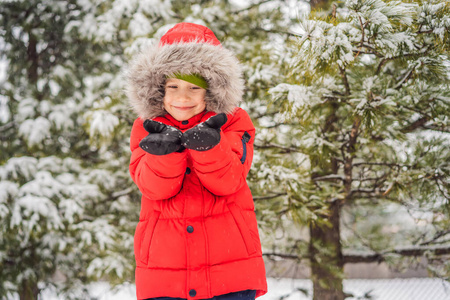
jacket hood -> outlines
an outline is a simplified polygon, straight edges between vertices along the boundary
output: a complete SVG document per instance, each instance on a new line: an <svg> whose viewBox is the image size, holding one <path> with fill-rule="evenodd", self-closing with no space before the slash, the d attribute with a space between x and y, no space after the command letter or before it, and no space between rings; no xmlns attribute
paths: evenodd
<svg viewBox="0 0 450 300"><path fill-rule="evenodd" d="M150 47L139 54L130 64L128 71L126 92L133 110L143 119L149 119L167 114L163 107L164 89L166 78L176 73L186 74L197 73L207 80L209 87L205 96L206 110L218 113L232 113L242 99L244 88L244 82L242 78L242 71L239 62L232 52L222 47L212 32L206 27L200 25L188 23L180 23L167 32L161 39L159 45Z"/></svg>

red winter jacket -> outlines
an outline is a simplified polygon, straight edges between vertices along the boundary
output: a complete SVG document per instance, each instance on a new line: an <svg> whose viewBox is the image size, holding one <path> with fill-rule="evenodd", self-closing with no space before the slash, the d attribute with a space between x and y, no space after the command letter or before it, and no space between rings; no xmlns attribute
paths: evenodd
<svg viewBox="0 0 450 300"><path fill-rule="evenodd" d="M257 291L256 296L260 296L267 292L265 273L252 196L246 180L252 161L255 129L247 113L240 108L236 108L235 112L227 115L229 121L222 127L220 143L210 150L202 152L191 150L160 156L151 155L139 148L139 142L149 134L143 127L143 121L139 117L134 123L131 135L131 155L130 171L132 178L142 193L140 218L136 230L134 244L136 263L136 287L138 299L158 297L172 297L192 299L204 299L223 294L250 289ZM156 117L154 120L179 128L183 132L215 114L214 112L204 112L184 122L177 121L168 114L163 117Z"/></svg>

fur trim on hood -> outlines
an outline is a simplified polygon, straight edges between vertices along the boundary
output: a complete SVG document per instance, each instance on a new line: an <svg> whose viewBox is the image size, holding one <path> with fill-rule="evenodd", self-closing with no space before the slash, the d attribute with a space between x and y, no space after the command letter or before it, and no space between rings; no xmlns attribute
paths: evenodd
<svg viewBox="0 0 450 300"><path fill-rule="evenodd" d="M244 82L242 78L242 71L238 60L230 51L220 46L196 40L171 44L161 44L151 47L140 54L131 62L127 77L128 81L126 90L131 106L141 119L151 119L158 116L162 116L167 113L163 107L164 89L166 78L176 73L188 74L197 73L207 80L209 86L205 98L207 111L212 111L216 113L232 113L242 99L244 88Z"/></svg>

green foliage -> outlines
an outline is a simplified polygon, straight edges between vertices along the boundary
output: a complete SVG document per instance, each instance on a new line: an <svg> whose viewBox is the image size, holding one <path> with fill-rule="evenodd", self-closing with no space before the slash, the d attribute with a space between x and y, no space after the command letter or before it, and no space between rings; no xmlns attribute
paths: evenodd
<svg viewBox="0 0 450 300"><path fill-rule="evenodd" d="M286 1L263 1L245 5L230 1L145 1L60 1L7 1L0 4L1 57L8 63L8 77L1 82L0 195L0 296L32 290L38 284L55 287L65 299L87 298L86 284L101 278L116 283L133 280L133 233L139 210L139 192L128 176L127 167L129 161L128 138L134 117L122 92L124 82L122 74L128 60L149 43L155 43L175 22L200 22L211 28L225 47L235 52L243 64L248 88L242 105L250 114L257 128L256 151L249 178L266 249L278 250L308 258L310 243L306 227L333 228L329 204L336 200L343 204L342 239L345 249L372 250L392 249L399 245L447 245L449 220L448 199L448 104L449 4L436 1L350 1L338 4L336 15L320 19L319 12L298 21L304 32L298 39L289 31L293 23ZM448 273L448 264L431 252L426 256L433 264L431 270L442 276ZM405 229L404 223L387 222L402 207L417 223ZM328 244L316 255L319 260L335 255L336 245ZM329 264L329 272L340 278L340 268ZM63 280L55 281L54 274L62 274ZM319 248L320 242L313 239L313 248ZM267 104L269 88L272 102Z"/></svg>
<svg viewBox="0 0 450 300"><path fill-rule="evenodd" d="M259 144L264 153L264 160L275 164L281 160L292 178L297 175L296 184L290 184L285 197L285 209L297 224L323 223L324 236L310 236L312 246L332 231L329 204L337 201L343 205L341 225L346 218L341 234L344 251L360 250L377 252L402 246L431 247L435 245L449 247L448 234L443 227L449 217L449 199L448 188L449 168L448 135L450 131L448 119L450 82L449 73L449 3L438 1L396 1L364 0L349 1L337 8L335 17L322 17L316 12L299 20L303 32L297 40L290 64L289 74L282 83L271 89L272 105L280 109L280 113L270 116L265 122L279 132L263 131ZM283 189L284 177L272 182L264 181L275 195ZM389 219L406 216L407 222L392 225ZM318 253L314 259L322 258L336 254ZM432 260L441 261L431 251L427 256ZM315 209L305 209L311 203L315 203ZM385 214L388 209L394 209L395 213ZM443 232L442 238L434 238Z"/></svg>
<svg viewBox="0 0 450 300"><path fill-rule="evenodd" d="M267 91L282 73L284 54L276 52L277 44L286 40L285 33L290 22L286 17L286 5L279 1L253 3L248 6L229 1L70 1L45 1L9 1L1 3L0 32L2 52L2 59L8 63L8 77L1 83L0 127L2 131L0 153L0 297L10 294L37 297L37 286L51 286L65 299L85 299L89 297L87 285L92 281L105 279L114 284L133 280L134 259L132 255L134 227L138 219L140 196L127 171L129 160L129 133L136 115L130 110L122 91L124 87L123 72L129 59L150 43L156 43L163 33L174 24L182 21L203 23L214 31L225 47L235 52L243 63L248 86L243 106L256 118L266 112L265 99ZM269 224L274 219L263 207L274 203L261 201L257 214Z"/></svg>
<svg viewBox="0 0 450 300"><path fill-rule="evenodd" d="M22 298L37 298L40 287L52 286L66 299L86 299L85 285L100 278L132 278L133 266L129 253L132 248L132 234L139 209L136 201L137 191L129 188L132 184L126 169L129 159L126 135L111 137L101 147L97 146L88 113L116 94L107 90L111 81L122 65L113 57L120 54L119 48L111 43L96 43L82 34L74 24L79 24L90 13L74 1L9 1L0 3L0 27L2 58L8 65L7 77L2 82L2 115L1 123L0 166L0 297L17 293ZM112 115L110 111L99 126L107 122L115 126L109 135L124 128L107 121Z"/></svg>

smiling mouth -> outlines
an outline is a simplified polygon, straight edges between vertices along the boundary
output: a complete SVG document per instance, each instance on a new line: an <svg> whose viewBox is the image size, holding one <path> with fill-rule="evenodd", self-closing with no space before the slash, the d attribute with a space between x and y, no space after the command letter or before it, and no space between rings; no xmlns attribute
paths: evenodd
<svg viewBox="0 0 450 300"><path fill-rule="evenodd" d="M182 107L174 106L175 109L182 110L189 110L195 107L193 106Z"/></svg>

